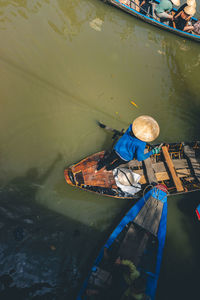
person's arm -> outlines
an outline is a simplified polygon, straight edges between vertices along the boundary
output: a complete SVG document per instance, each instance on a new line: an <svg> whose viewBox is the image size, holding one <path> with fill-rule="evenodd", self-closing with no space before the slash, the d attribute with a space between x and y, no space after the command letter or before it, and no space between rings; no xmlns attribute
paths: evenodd
<svg viewBox="0 0 200 300"><path fill-rule="evenodd" d="M144 144L144 147L137 147L136 154L137 159L138 161L142 161L150 157L153 153L152 151L149 152L144 154L145 146Z"/></svg>
<svg viewBox="0 0 200 300"><path fill-rule="evenodd" d="M183 31L189 32L193 30L194 28L194 26L192 25L190 25L189 26L189 22L191 18L190 16L187 20L187 22L184 28L183 27ZM190 23L191 24L191 21Z"/></svg>
<svg viewBox="0 0 200 300"><path fill-rule="evenodd" d="M152 155L157 154L161 151L161 147L162 143L158 148L158 146L154 148L150 151L144 154L145 146L146 145L141 145L141 146L137 148L136 153L137 159L138 161L142 161L148 158Z"/></svg>
<svg viewBox="0 0 200 300"><path fill-rule="evenodd" d="M183 29L183 31L188 32L192 31L193 29L194 31L194 26L190 25L186 25Z"/></svg>

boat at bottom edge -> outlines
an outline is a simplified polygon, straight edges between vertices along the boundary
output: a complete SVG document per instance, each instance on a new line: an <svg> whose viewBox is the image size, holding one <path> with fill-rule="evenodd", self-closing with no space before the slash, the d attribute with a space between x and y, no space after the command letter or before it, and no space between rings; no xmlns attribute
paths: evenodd
<svg viewBox="0 0 200 300"><path fill-rule="evenodd" d="M130 290L135 293L136 299L145 300L153 300L155 297L156 289L159 276L163 250L166 236L167 214L167 190L165 186L161 185L157 185L140 198L137 202L125 215L109 237L101 249L82 286L76 300L99 300L122 299L123 294ZM135 268L137 279L129 281L129 285L125 280L125 287L123 283L124 281L123 267L120 269L124 262L128 263L132 270ZM116 276L117 272L120 277L116 283ZM139 285L139 293L138 290L138 283Z"/></svg>

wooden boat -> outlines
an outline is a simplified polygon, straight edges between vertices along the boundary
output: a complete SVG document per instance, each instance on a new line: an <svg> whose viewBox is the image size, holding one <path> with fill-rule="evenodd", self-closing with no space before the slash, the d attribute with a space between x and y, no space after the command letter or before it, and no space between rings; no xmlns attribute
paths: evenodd
<svg viewBox="0 0 200 300"><path fill-rule="evenodd" d="M182 37L187 38L193 40L197 42L200 42L200 35L185 32L181 30L174 28L175 25L173 23L169 25L163 24L165 23L160 22L160 19L155 15L154 11L155 7L160 1L154 0L152 0L150 4L149 3L148 11L145 10L141 8L139 8L139 4L138 6L139 1L127 0L103 0L103 1L116 7L138 18L161 29L163 29L178 35ZM191 21L193 25L197 20L196 18L192 17ZM174 9L173 9L174 14L178 10Z"/></svg>
<svg viewBox="0 0 200 300"><path fill-rule="evenodd" d="M78 295L77 300L102 299L106 300L115 299L121 299L120 293L124 293L124 289L121 285L123 274L123 269L118 269L121 267L115 263L120 260L123 265L123 260L130 262L136 267L140 274L139 278L131 283L137 288L138 280L143 282L142 286L143 300L154 300L159 275L166 233L167 215L167 190L161 185L151 189L130 209L112 233L102 248L91 269ZM116 283L116 271L121 274L118 283ZM126 291L127 286L124 287ZM92 297L89 296L93 293Z"/></svg>
<svg viewBox="0 0 200 300"><path fill-rule="evenodd" d="M142 190L135 194L130 194L123 191L116 185L116 182L112 171L106 171L104 168L99 171L95 172L98 162L104 155L104 151L94 154L80 161L80 162L65 169L64 174L67 183L85 190L90 191L104 195L119 198L131 199L140 197L144 189L149 185L163 184L166 185L170 196L171 195L196 191L200 189L200 142L193 142L189 143L170 143L162 147L162 151L158 154L153 155L144 161L140 162L136 160L130 161L129 163L120 166L131 170L135 173L141 176L139 182L141 185ZM152 146L148 145L146 150L148 151L157 145Z"/></svg>

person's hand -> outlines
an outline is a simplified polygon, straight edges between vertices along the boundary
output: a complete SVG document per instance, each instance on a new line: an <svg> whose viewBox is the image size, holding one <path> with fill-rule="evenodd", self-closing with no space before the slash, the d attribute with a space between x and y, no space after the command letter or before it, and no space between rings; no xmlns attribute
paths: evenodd
<svg viewBox="0 0 200 300"><path fill-rule="evenodd" d="M161 147L155 147L152 151L153 154L157 154L161 151Z"/></svg>

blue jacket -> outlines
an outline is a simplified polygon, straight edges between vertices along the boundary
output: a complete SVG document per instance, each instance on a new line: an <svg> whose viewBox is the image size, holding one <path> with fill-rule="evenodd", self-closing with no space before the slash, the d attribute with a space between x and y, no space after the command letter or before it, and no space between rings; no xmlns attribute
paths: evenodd
<svg viewBox="0 0 200 300"><path fill-rule="evenodd" d="M114 147L114 149L119 156L124 160L129 161L134 159L135 158L139 161L145 160L153 154L152 151L148 152L149 153L144 154L144 150L146 146L146 142L142 141L131 135L132 129L132 123L127 130L123 135L117 142Z"/></svg>

